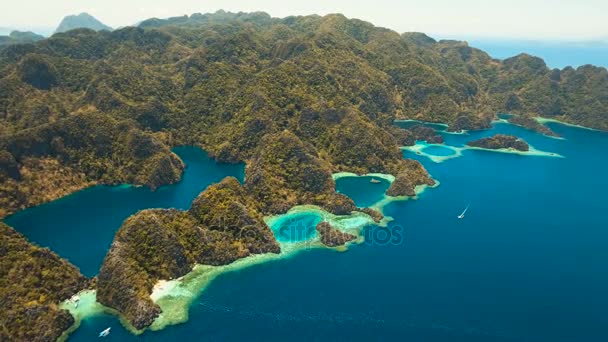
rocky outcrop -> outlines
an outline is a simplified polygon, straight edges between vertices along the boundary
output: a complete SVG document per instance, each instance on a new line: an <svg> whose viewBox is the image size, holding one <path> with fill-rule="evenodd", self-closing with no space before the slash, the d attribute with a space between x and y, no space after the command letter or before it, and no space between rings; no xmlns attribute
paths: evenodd
<svg viewBox="0 0 608 342"><path fill-rule="evenodd" d="M517 125L524 127L544 135L558 137L559 135L546 126L540 123L533 118L527 116L517 115L512 115L508 120L508 122Z"/></svg>
<svg viewBox="0 0 608 342"><path fill-rule="evenodd" d="M491 137L484 138L467 143L468 146L490 149L512 149L520 151L529 151L529 146L526 142L519 138L514 136L508 135L498 134Z"/></svg>
<svg viewBox="0 0 608 342"><path fill-rule="evenodd" d="M195 264L224 265L252 254L269 253L279 253L280 249L272 233L264 222L256 201L247 194L236 178L228 177L221 182L211 186L197 197L188 211L155 209L141 211L126 220L116 235L109 252L104 261L98 277L97 296L99 302L121 312L135 328L142 329L150 325L161 312L160 307L149 298L154 285L159 279L173 279L184 275L190 271Z"/></svg>
<svg viewBox="0 0 608 342"><path fill-rule="evenodd" d="M469 115L461 115L451 122L449 124L447 131L452 132L459 132L465 130L476 130L487 129L491 127L491 119L487 116L481 117L477 117Z"/></svg>
<svg viewBox="0 0 608 342"><path fill-rule="evenodd" d="M329 223L325 222L321 222L317 224L316 229L319 233L321 237L321 242L325 245L329 247L333 247L345 245L347 242L355 240L357 236L342 232L332 227Z"/></svg>
<svg viewBox="0 0 608 342"><path fill-rule="evenodd" d="M377 210L370 208L358 208L357 210L366 214L373 218L376 223L380 222L384 217L384 215L380 212Z"/></svg>
<svg viewBox="0 0 608 342"><path fill-rule="evenodd" d="M430 144L441 144L444 142L443 137L439 134L437 134L436 130L430 127L425 126L421 125L417 125L410 128L409 129L412 133L416 141L425 141Z"/></svg>
<svg viewBox="0 0 608 342"><path fill-rule="evenodd" d="M424 168L419 162L412 160L404 160L404 166L400 172L399 172L386 193L387 195L396 197L401 196L416 196L415 187L418 185L426 185L431 186L435 185L435 181L430 177Z"/></svg>
<svg viewBox="0 0 608 342"><path fill-rule="evenodd" d="M347 197L336 192L331 170L331 164L320 158L313 146L302 141L296 135L286 130L278 133L265 136L246 169L246 188L258 201L264 213L270 214L283 213L294 206L302 204L313 204L318 205L335 214L347 214L356 209L353 201Z"/></svg>
<svg viewBox="0 0 608 342"><path fill-rule="evenodd" d="M147 186L154 190L163 185L177 183L181 178L185 166L182 160L174 153L166 151L166 152L156 154L145 161L143 170L139 174L136 179L136 184L142 184Z"/></svg>
<svg viewBox="0 0 608 342"><path fill-rule="evenodd" d="M88 287L89 281L71 264L46 248L42 248L30 243L19 233L4 223L0 223L0 313L0 341L54 341L74 324L74 319L69 312L58 308L58 304L80 291Z"/></svg>
<svg viewBox="0 0 608 342"><path fill-rule="evenodd" d="M425 141L431 144L441 144L444 142L443 137L439 134L437 134L436 130L430 127L422 125L417 125L407 128L391 127L389 131L394 137L400 146L412 146L416 144L416 141Z"/></svg>

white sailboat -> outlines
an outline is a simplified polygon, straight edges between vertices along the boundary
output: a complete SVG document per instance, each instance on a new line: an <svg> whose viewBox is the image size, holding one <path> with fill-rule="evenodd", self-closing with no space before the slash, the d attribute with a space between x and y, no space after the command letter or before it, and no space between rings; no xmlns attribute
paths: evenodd
<svg viewBox="0 0 608 342"><path fill-rule="evenodd" d="M458 219L463 219L465 215L465 214L469 208L470 207L470 203L469 203L462 213L458 216Z"/></svg>
<svg viewBox="0 0 608 342"><path fill-rule="evenodd" d="M104 330L101 333L100 331L99 337L105 337L109 335L111 327L108 327L108 328Z"/></svg>

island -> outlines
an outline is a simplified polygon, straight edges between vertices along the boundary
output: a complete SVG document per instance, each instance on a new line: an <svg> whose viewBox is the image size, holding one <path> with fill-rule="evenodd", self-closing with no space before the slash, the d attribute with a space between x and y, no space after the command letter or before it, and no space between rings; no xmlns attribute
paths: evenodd
<svg viewBox="0 0 608 342"><path fill-rule="evenodd" d="M486 149L511 149L524 152L529 150L529 145L523 140L517 137L509 135L497 134L493 136L469 142L466 144L469 146Z"/></svg>
<svg viewBox="0 0 608 342"><path fill-rule="evenodd" d="M342 232L332 227L329 223L325 222L319 222L316 227L317 232L321 235L321 242L325 245L330 247L344 246L347 242L355 240L357 236Z"/></svg>

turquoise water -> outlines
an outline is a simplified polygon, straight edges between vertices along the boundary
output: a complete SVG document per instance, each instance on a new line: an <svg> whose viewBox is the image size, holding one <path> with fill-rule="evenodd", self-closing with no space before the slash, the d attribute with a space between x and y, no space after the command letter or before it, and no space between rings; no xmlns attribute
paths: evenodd
<svg viewBox="0 0 608 342"><path fill-rule="evenodd" d="M436 156L450 156L455 154L455 150L446 147L440 146L427 146L429 147L424 147L421 151L428 154Z"/></svg>
<svg viewBox="0 0 608 342"><path fill-rule="evenodd" d="M244 164L220 164L210 159L204 151L196 147L180 147L173 149L183 160L187 166L180 183L161 187L154 192L146 187L114 186L96 186L86 189L52 202L22 211L5 219L7 223L41 246L48 247L77 266L85 276L93 276L97 274L116 232L126 218L140 210L148 208L171 208L188 209L193 199L210 184L217 182L226 176L234 176L242 181L244 177Z"/></svg>
<svg viewBox="0 0 608 342"><path fill-rule="evenodd" d="M301 213L286 217L286 218L277 222L273 227L273 232L277 240L285 242L295 242L308 240L316 234L316 226L322 219L320 215L315 214Z"/></svg>
<svg viewBox="0 0 608 342"><path fill-rule="evenodd" d="M352 246L344 253L321 249L306 250L292 258L269 262L219 276L190 308L189 322L155 332L148 331L137 337L129 334L113 316L99 316L85 320L70 341L89 341L105 328L112 327L110 339L154 341L207 340L251 341L318 340L500 341L608 341L608 315L604 312L608 304L608 271L608 220L604 214L608 209L604 196L608 191L607 167L608 134L554 124L548 125L566 140L552 139L512 125L499 123L492 129L463 135L443 134L447 145L462 146L471 140L499 133L512 134L523 138L538 149L561 154L566 158L538 157L464 149L462 157L435 163L425 157L405 151L405 157L418 159L442 185L422 193L416 201L394 202L385 207L385 214L394 217L387 229L369 228L365 234L368 242ZM377 189L370 182L338 180L337 187L343 193L358 197L357 205L364 204L364 185L377 197ZM94 206L95 196L82 198L77 204L86 208ZM89 221L82 219L77 226L61 225L56 230L72 231ZM469 202L471 207L463 220L456 218ZM316 220L304 215L301 220L312 226ZM65 220L60 217L45 215L46 220ZM392 239L383 238L388 231Z"/></svg>
<svg viewBox="0 0 608 342"><path fill-rule="evenodd" d="M338 191L352 199L358 207L369 207L376 203L384 198L384 194L391 184L386 179L370 176L364 176L362 177L343 177L336 180L336 187ZM372 178L380 183L371 183Z"/></svg>

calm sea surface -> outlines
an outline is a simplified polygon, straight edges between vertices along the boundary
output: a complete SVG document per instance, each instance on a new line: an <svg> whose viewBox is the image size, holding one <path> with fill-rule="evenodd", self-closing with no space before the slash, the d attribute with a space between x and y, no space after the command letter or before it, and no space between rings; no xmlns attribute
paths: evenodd
<svg viewBox="0 0 608 342"><path fill-rule="evenodd" d="M288 258L221 275L192 304L188 323L136 336L130 335L112 315L88 318L71 337L71 341L91 341L103 328L112 327L108 340L178 341L193 340L271 341L304 340L508 341L608 341L608 271L608 205L605 199L608 188L607 168L608 134L555 124L549 124L564 140L552 139L509 124L497 123L493 129L464 135L444 134L446 145L459 147L471 140L497 133L513 134L525 139L538 150L557 153L566 158L529 156L465 149L462 156L437 163L421 155L404 151L405 157L419 159L441 185L420 195L418 200L390 203L384 213L394 218L388 229L372 228L366 233L371 242L351 247L344 253L327 250L309 250ZM243 176L242 165L221 165L209 160L204 152L195 148L180 148L175 151L189 164L181 183L152 192L143 188L95 187L40 207L29 209L9 218L7 222L41 245L48 246L77 265L88 275L95 274L116 230L128 215L146 207L168 207L187 208L190 202L203 188L227 175ZM337 190L354 198L359 205L370 205L381 198L388 185L384 182L372 183L368 177L340 179ZM470 208L462 221L456 218L469 203ZM303 215L303 222L316 223L316 217Z"/></svg>

